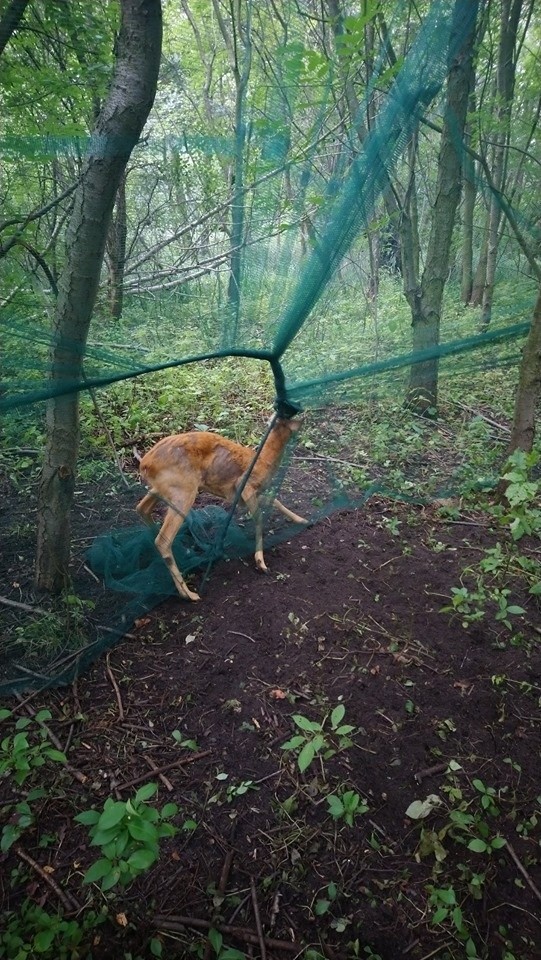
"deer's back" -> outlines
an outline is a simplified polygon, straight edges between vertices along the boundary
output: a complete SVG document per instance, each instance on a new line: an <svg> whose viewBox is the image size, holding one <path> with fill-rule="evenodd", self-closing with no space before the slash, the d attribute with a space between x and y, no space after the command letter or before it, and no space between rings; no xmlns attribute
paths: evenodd
<svg viewBox="0 0 541 960"><path fill-rule="evenodd" d="M158 442L142 459L140 465L141 475L150 486L157 490L188 481L200 491L204 490L218 496L227 498L233 495L236 485L253 460L254 451L219 435L210 432L195 431L167 437Z"/></svg>

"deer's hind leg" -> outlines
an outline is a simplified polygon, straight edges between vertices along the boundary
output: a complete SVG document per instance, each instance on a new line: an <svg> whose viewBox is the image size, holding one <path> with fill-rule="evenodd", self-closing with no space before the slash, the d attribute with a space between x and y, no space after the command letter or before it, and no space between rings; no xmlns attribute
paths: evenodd
<svg viewBox="0 0 541 960"><path fill-rule="evenodd" d="M263 546L262 514L259 497L253 488L247 485L242 494L242 498L255 524L255 563L257 568L263 572L269 571L264 561Z"/></svg>
<svg viewBox="0 0 541 960"><path fill-rule="evenodd" d="M198 601L200 596L189 589L177 565L172 552L172 545L197 495L197 487L193 490L180 492L169 501L170 505L167 511L163 522L155 541L155 545L167 566L180 596L191 601Z"/></svg>

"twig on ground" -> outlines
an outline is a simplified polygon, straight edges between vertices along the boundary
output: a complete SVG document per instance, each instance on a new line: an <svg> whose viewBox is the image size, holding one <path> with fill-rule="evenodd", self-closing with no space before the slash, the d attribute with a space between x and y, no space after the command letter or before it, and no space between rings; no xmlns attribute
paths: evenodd
<svg viewBox="0 0 541 960"><path fill-rule="evenodd" d="M171 793L174 787L164 774L158 772L159 770L158 766L153 759L148 753L143 753L143 759L147 764L158 776L160 780L165 787Z"/></svg>
<svg viewBox="0 0 541 960"><path fill-rule="evenodd" d="M46 615L50 612L40 607L33 606L28 604L12 600L4 596L0 596L0 604L22 610L26 612L36 613L40 615Z"/></svg>
<svg viewBox="0 0 541 960"><path fill-rule="evenodd" d="M539 901L541 902L541 893L531 878L528 872L520 860L511 843L506 839L506 848L511 858L524 878L530 888Z"/></svg>
<svg viewBox="0 0 541 960"><path fill-rule="evenodd" d="M164 773L170 770L199 760L211 754L212 750L206 750L185 758L179 759L175 761L157 768L155 771L150 771L137 777L125 782L116 784L116 788L121 791L149 780L153 774L157 774Z"/></svg>
<svg viewBox="0 0 541 960"><path fill-rule="evenodd" d="M261 960L266 960L267 956L265 942L258 903L256 887L254 878L251 875L250 879L250 883L252 903L254 915L259 942L261 956Z"/></svg>
<svg viewBox="0 0 541 960"><path fill-rule="evenodd" d="M227 854L224 861L217 890L217 893L220 898L224 897L233 860L234 854L233 849L230 849ZM205 948L204 956L203 960L210 960L213 953L213 947L210 939L208 939ZM212 921L212 927L214 927L217 920L216 914Z"/></svg>
<svg viewBox="0 0 541 960"><path fill-rule="evenodd" d="M122 722L125 716L123 706L122 700L118 684L115 678L110 665L110 651L108 651L106 657L106 671L115 692L119 709L119 721Z"/></svg>
<svg viewBox="0 0 541 960"><path fill-rule="evenodd" d="M439 763L430 767L429 767L417 772L414 776L417 783L421 783L422 780L438 773L445 772L448 767L448 761L443 763Z"/></svg>
<svg viewBox="0 0 541 960"><path fill-rule="evenodd" d="M18 845L13 848L18 857L29 864L32 868L41 878L55 893L68 913L78 912L82 909L77 900L68 892L64 892L53 878L28 854Z"/></svg>
<svg viewBox="0 0 541 960"><path fill-rule="evenodd" d="M233 926L226 924L215 924L210 921L186 916L179 915L168 917L156 916L153 921L157 927L165 930L178 931L188 927L203 930L207 930L212 927L220 932L228 934L247 943L260 946L259 936L252 930ZM302 947L297 943L269 938L265 938L265 946L269 949L281 950L293 954L300 954Z"/></svg>

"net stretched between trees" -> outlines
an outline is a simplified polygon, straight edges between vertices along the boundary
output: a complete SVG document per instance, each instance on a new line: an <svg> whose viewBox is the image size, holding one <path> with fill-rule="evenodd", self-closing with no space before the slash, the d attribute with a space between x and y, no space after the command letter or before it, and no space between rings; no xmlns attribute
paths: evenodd
<svg viewBox="0 0 541 960"><path fill-rule="evenodd" d="M392 264L392 249L409 238L402 222L412 207L395 210L397 193L412 190L412 146L439 133L459 168L481 175L478 186L488 201L495 191L464 146L464 131L456 107L465 90L459 86L472 52L477 3L433 2L403 61L392 54L387 24L363 96L334 127L328 122L335 109L335 76L317 60L307 65L307 49L294 40L276 50L274 83L267 87L264 119L254 120L254 106L240 96L235 136L151 136L139 149L149 161L171 156L186 176L194 155L236 169L227 245L216 226L224 212L219 206L206 218L214 231L204 233L211 269L202 257L183 266L185 283L158 284L158 291L124 275L124 316L116 327L97 318L84 354L84 376L55 382L48 375L52 335L47 321L27 313L32 293L6 306L2 326L3 361L1 402L6 448L33 433L40 444L45 404L57 395L80 393L84 420L103 405L119 403L127 413L147 388L164 408L164 434L202 426L197 407L205 406L209 381L222 366L234 378L246 363L257 397L263 383L279 414L288 416L302 409L308 412L303 452L285 460L274 487L288 504L314 522L341 506L360 504L375 492L423 501L440 498L480 480L456 449L454 460L438 456L446 438L435 419L414 419L420 396L426 414L438 402L429 385L436 382L444 403L448 384L465 393L472 376L482 373L488 393L505 370L516 367L533 300L514 301L478 333L445 302L446 322L435 330L416 302L429 294L409 291L407 255ZM84 557L93 577L104 583L116 611L82 650L49 650L49 663L34 655L32 637L42 634L54 614L37 612L28 625L8 624L9 650L1 680L3 691L69 680L143 613L176 590L154 546L154 533L138 524L117 529L113 520L110 533L94 539ZM211 503L190 513L174 546L180 569L206 585L216 559L253 553L253 529L231 509ZM39 164L75 155L84 145L67 139L5 136L0 144L7 164ZM347 37L364 24L351 18L334 25L338 69L345 61ZM386 315L378 316L373 257L385 251L388 267L376 279L389 292ZM193 392L193 423L178 422L175 417L176 389ZM293 535L296 528L267 515L267 546ZM412 340L403 300L397 302L402 273L414 327L429 334ZM428 189L433 198L445 186L441 146L439 169ZM395 459L405 432L409 432L411 455L406 464ZM122 496L133 508L141 492L134 477ZM308 68L319 81L308 96L305 86ZM300 149L294 134L299 127L306 132ZM77 628L82 610L76 606L71 619ZM355 449L336 439L357 437ZM432 284L444 286L436 266ZM379 247L365 242L377 234ZM485 429L478 419L472 429Z"/></svg>

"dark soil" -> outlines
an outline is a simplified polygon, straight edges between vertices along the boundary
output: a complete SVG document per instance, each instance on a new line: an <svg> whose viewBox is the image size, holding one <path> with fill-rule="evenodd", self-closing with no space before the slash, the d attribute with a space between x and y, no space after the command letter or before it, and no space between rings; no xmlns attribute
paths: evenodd
<svg viewBox="0 0 541 960"><path fill-rule="evenodd" d="M267 553L269 576L258 575L248 560L217 564L199 605L172 598L139 620L129 634L70 686L10 702L19 716L46 706L54 714L49 726L67 752L74 775L48 764L47 798L37 802L38 819L4 858L1 909L5 918L27 898L54 914L62 905L51 879L83 909L73 914L82 922L86 909L108 907L109 918L74 956L99 958L150 957L150 939L160 939L164 958L217 956L205 943L209 925L222 932L224 945L267 960L296 957L465 958L468 935L482 958L529 960L541 957L541 771L539 609L514 582L512 600L527 609L511 631L491 615L464 630L459 619L440 612L467 566L476 564L495 539L481 517L470 515L449 523L434 509L416 508L373 499L361 510L336 514ZM104 896L81 882L84 871L99 855L72 816L112 796L125 801L147 779L159 783L158 807L171 800L179 805L177 836L164 841L160 861L126 890ZM325 758L322 752L302 774L295 753L281 748L298 731L292 715L323 723L328 747L339 747L328 716L339 703L345 705L344 723L353 725L352 742ZM327 795L355 791L369 808L350 824L330 816ZM30 599L16 548L4 553L5 594L18 601ZM431 922L441 902L429 901L432 889L452 891L462 911ZM438 795L442 804L421 822L405 816L411 802ZM95 613L102 619L120 600L108 593ZM0 780L1 802L14 802L9 779ZM118 516L128 501L108 499L108 510ZM89 513L84 518L84 536L94 533ZM471 840L484 841L489 850L468 849ZM461 828L451 811L471 816ZM80 554L76 573L89 583ZM172 735L197 742L183 747ZM509 845L490 845L500 835ZM483 803L483 789L495 790ZM182 829L192 819L196 830Z"/></svg>

